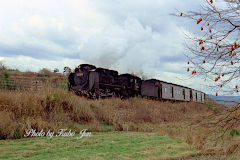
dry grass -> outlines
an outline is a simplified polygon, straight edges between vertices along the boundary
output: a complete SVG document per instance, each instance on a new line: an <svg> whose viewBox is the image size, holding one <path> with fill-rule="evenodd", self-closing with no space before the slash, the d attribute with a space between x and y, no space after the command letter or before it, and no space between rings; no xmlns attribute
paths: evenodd
<svg viewBox="0 0 240 160"><path fill-rule="evenodd" d="M12 91L0 91L0 116L0 129L1 131L0 138L15 138L22 137L24 131L31 128L36 130L47 129L56 130L63 127L68 127L75 126L72 124L79 123L85 124L88 123L94 124L96 131L97 130L99 123L104 123L114 126L115 130L140 131L151 131L152 129L149 124L159 124L163 122L175 122L184 121L192 117L194 117L200 114L207 114L209 109L205 105L194 103L182 103L162 102L138 98L134 98L126 100L114 99L94 100L90 100L83 98L81 98L62 89L48 89L39 93L22 92Z"/></svg>
<svg viewBox="0 0 240 160"><path fill-rule="evenodd" d="M215 124L215 126L211 125L211 126L205 124L210 124L215 122L207 116L202 117L194 118L188 121L168 123L160 124L158 130L155 131L162 135L167 135L174 139L175 138L179 138L184 139L187 144L191 145L195 148L199 150L201 154L198 156L211 156L212 159L240 159L240 138L239 134L240 126L237 127L230 130L224 134L223 128L219 125ZM218 119L219 114L214 116Z"/></svg>

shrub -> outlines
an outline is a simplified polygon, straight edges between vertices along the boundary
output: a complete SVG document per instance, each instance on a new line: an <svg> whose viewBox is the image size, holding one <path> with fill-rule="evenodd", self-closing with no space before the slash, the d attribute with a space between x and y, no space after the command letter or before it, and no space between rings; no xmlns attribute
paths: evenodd
<svg viewBox="0 0 240 160"><path fill-rule="evenodd" d="M240 134L239 130L235 129L232 129L230 132L230 134L231 136L240 135Z"/></svg>
<svg viewBox="0 0 240 160"><path fill-rule="evenodd" d="M10 75L8 71L7 70L3 70L1 73L0 78L0 89L7 89L9 90L16 89L16 84L15 86L14 81L11 77L10 79Z"/></svg>
<svg viewBox="0 0 240 160"><path fill-rule="evenodd" d="M39 73L44 76L46 77L50 77L52 74L51 70L46 68L44 68L40 70Z"/></svg>

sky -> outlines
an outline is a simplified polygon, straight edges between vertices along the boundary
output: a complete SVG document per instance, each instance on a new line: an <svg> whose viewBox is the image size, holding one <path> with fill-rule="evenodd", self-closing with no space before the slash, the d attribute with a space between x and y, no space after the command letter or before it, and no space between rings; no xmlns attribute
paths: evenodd
<svg viewBox="0 0 240 160"><path fill-rule="evenodd" d="M174 13L178 14L177 10L185 11L197 9L203 2L203 0L184 0L185 1L173 0L166 1L160 0L59 0L0 0L0 61L2 61L11 68L18 69L22 71L38 71L42 68L48 68L52 70L57 67L61 72L66 65L73 69L82 63L88 63L96 65L98 67L104 67L117 70L120 73L134 73L150 78L154 78L194 88L209 93L210 91L203 85L207 83L197 78L190 78L187 68L187 58L183 55L187 52L184 43L184 32L191 32L194 27L190 21L170 14Z"/></svg>

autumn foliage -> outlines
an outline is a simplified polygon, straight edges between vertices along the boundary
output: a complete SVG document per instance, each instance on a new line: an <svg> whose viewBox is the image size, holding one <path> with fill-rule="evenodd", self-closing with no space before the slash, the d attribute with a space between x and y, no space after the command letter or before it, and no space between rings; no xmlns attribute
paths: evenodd
<svg viewBox="0 0 240 160"><path fill-rule="evenodd" d="M237 87L240 75L239 69L240 67L239 63L240 57L240 42L239 38L240 28L240 19L239 15L240 7L240 1L236 0L229 1L225 0L220 1L206 0L204 5L198 8L200 10L191 11L184 13L181 12L180 16L184 18L188 18L194 23L196 28L199 28L199 31L186 34L187 41L186 43L186 47L190 52L186 55L189 59L188 64L187 71L195 75L204 77L204 81L205 80L209 82L209 87L219 92L232 93L238 93Z"/></svg>

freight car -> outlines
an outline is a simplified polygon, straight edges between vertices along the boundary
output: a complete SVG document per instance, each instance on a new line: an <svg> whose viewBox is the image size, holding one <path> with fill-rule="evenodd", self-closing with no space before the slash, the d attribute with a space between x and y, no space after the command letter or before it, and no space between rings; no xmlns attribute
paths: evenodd
<svg viewBox="0 0 240 160"><path fill-rule="evenodd" d="M75 68L74 72L70 73L68 79L69 83L68 84L70 91L74 91L77 95L90 97L91 98L118 97L122 97L121 98L138 96L155 98L156 99L178 101L187 101L187 102L191 101L200 103L204 103L206 98L205 93L183 86L158 80L156 79L142 80L138 77L130 74L123 74L119 75L117 71L103 68L98 68L93 65L87 64L82 64Z"/></svg>

